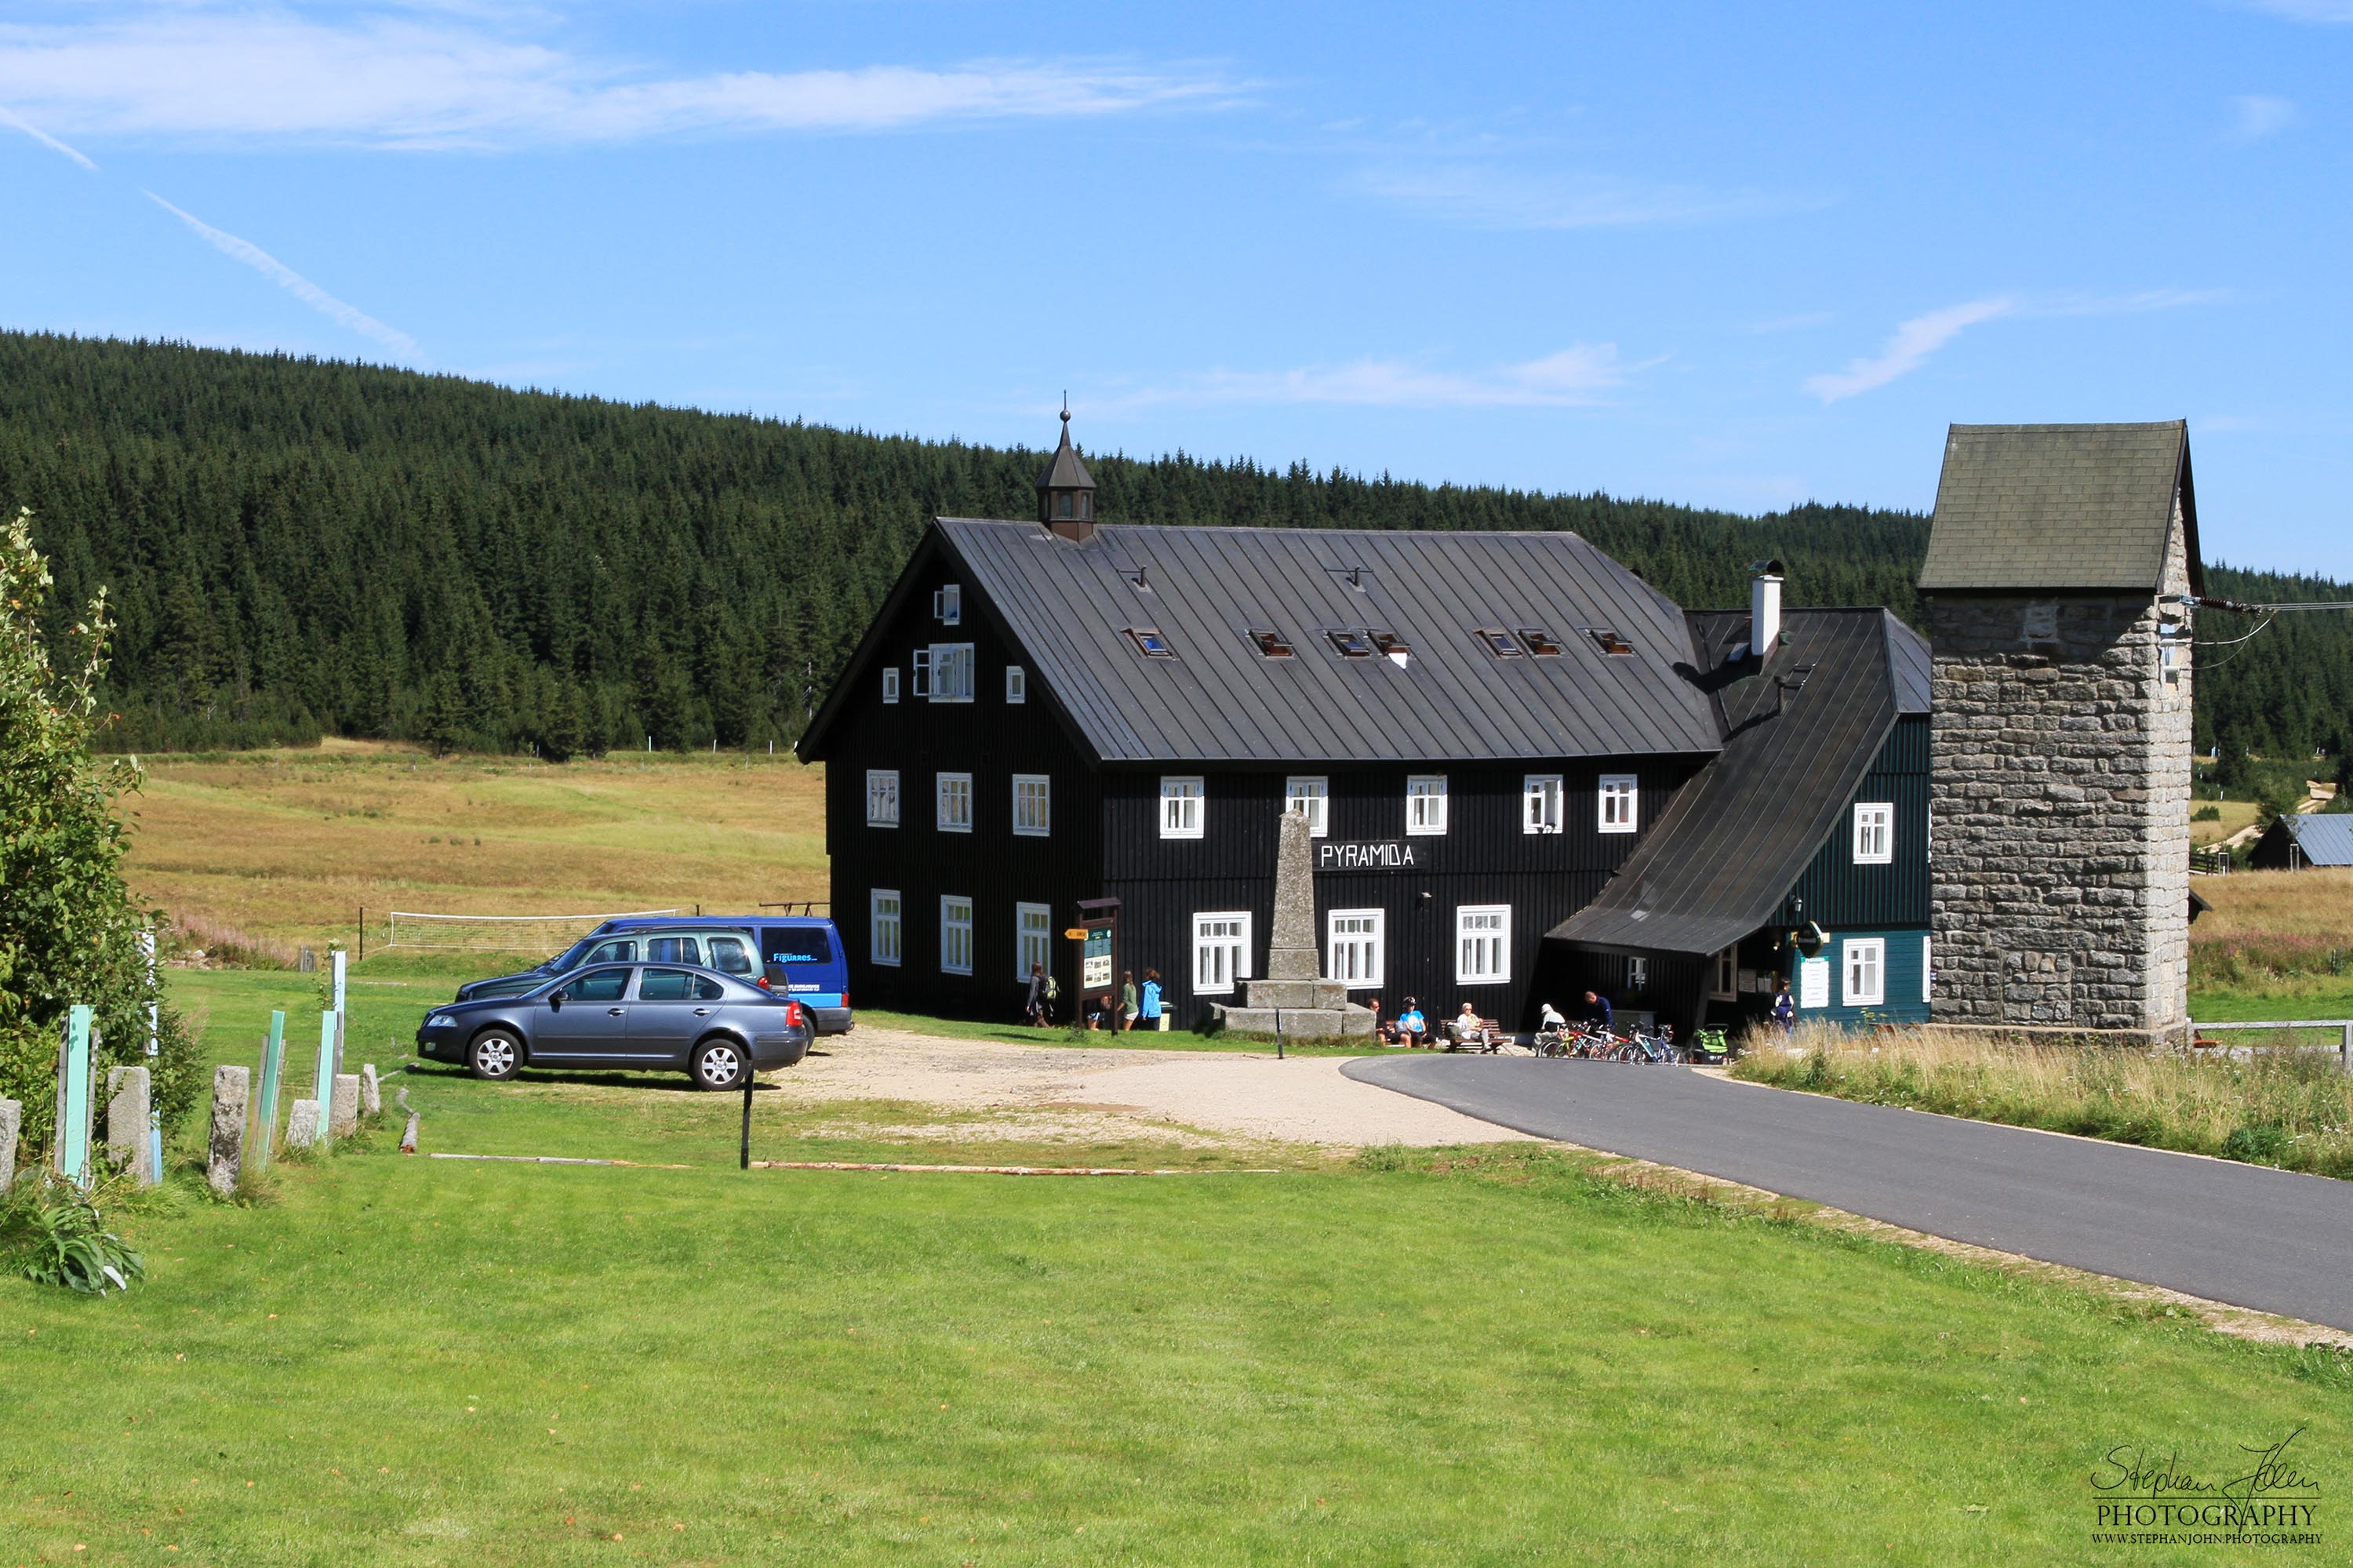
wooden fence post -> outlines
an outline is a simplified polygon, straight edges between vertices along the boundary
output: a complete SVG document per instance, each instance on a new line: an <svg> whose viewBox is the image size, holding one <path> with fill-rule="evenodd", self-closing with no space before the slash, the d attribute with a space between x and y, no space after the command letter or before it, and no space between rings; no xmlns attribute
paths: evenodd
<svg viewBox="0 0 2353 1568"><path fill-rule="evenodd" d="M264 1044L257 1101L256 1126L258 1139L252 1147L253 1163L257 1171L267 1170L273 1151L277 1121L279 1091L282 1065L284 1012L273 1010Z"/></svg>

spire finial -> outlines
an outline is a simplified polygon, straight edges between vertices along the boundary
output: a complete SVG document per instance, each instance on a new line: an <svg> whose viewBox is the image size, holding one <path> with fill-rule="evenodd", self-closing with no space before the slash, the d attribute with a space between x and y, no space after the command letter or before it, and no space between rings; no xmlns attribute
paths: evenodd
<svg viewBox="0 0 2353 1568"><path fill-rule="evenodd" d="M1065 389L1062 398L1062 406L1060 417L1067 434L1067 427L1071 418L1068 403L1067 390Z"/></svg>

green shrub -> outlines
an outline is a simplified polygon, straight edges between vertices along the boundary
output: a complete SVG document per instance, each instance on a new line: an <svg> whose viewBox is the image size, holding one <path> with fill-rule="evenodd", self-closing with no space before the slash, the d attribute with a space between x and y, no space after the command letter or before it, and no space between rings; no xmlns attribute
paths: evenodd
<svg viewBox="0 0 2353 1568"><path fill-rule="evenodd" d="M0 1207L0 1253L30 1281L101 1296L114 1289L125 1290L143 1277L143 1258L106 1228L98 1209L68 1181L44 1177L28 1182Z"/></svg>

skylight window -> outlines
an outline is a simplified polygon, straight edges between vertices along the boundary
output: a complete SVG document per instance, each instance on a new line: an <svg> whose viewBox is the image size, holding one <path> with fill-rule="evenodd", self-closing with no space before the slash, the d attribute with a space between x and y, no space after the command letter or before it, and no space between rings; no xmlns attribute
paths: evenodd
<svg viewBox="0 0 2353 1568"><path fill-rule="evenodd" d="M1589 635L1604 653L1614 656L1630 655L1633 652L1632 644L1613 630L1605 628L1594 628L1589 630Z"/></svg>
<svg viewBox="0 0 2353 1568"><path fill-rule="evenodd" d="M1271 630L1253 629L1247 634L1262 656L1271 659L1286 659L1295 656L1292 643Z"/></svg>
<svg viewBox="0 0 2353 1568"><path fill-rule="evenodd" d="M1522 650L1511 633L1500 628L1480 628L1474 630L1473 636L1496 658L1514 658L1521 655Z"/></svg>
<svg viewBox="0 0 2353 1568"><path fill-rule="evenodd" d="M1335 648L1344 658L1356 659L1372 657L1374 652L1372 642L1364 633L1351 630L1334 630L1326 633Z"/></svg>
<svg viewBox="0 0 2353 1568"><path fill-rule="evenodd" d="M1156 628L1126 628L1126 634L1141 654L1152 658L1173 659L1175 655L1172 646Z"/></svg>
<svg viewBox="0 0 2353 1568"><path fill-rule="evenodd" d="M1401 636L1392 631L1376 629L1367 632L1376 649L1380 654L1401 662L1411 653L1409 643Z"/></svg>
<svg viewBox="0 0 2353 1568"><path fill-rule="evenodd" d="M1546 630L1533 628L1523 628L1518 630L1519 637L1531 655L1538 657L1557 657L1561 651L1559 642Z"/></svg>

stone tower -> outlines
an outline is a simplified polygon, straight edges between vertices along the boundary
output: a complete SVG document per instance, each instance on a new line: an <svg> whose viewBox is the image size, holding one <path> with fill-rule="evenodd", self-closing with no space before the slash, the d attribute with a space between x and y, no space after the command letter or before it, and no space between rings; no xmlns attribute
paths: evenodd
<svg viewBox="0 0 2353 1568"><path fill-rule="evenodd" d="M2191 721L2190 599L2204 591L2185 423L1951 427L1921 587L1932 649L1932 1017L1939 1023L2158 1043L2179 1040L2186 1026Z"/></svg>

